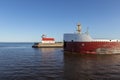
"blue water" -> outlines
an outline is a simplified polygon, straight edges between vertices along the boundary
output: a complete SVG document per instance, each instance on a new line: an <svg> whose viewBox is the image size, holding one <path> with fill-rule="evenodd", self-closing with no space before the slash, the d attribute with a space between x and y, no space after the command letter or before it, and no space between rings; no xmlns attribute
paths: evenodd
<svg viewBox="0 0 120 80"><path fill-rule="evenodd" d="M120 80L120 55L78 55L66 53L64 53L62 48L32 48L33 43L0 43L0 80Z"/></svg>
<svg viewBox="0 0 120 80"><path fill-rule="evenodd" d="M50 79L50 80L55 78L56 79L62 78L63 72L63 58L62 49L58 48L60 49L49 48L35 49L31 47L34 44L32 43L1 43L0 46L0 80L46 80Z"/></svg>

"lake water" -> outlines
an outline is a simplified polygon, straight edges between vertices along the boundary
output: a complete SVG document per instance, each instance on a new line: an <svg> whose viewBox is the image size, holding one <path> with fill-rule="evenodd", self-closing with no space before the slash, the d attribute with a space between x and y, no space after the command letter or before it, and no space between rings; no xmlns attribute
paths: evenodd
<svg viewBox="0 0 120 80"><path fill-rule="evenodd" d="M0 80L120 80L120 55L78 55L66 53L64 53L62 48L32 48L33 43L0 43Z"/></svg>

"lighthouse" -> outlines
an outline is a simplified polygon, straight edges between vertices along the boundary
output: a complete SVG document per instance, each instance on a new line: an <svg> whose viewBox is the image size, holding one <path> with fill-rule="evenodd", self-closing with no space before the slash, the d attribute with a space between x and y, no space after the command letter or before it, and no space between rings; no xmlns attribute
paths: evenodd
<svg viewBox="0 0 120 80"><path fill-rule="evenodd" d="M43 34L42 37L42 38L41 42L44 43L49 43L47 44L51 43L55 43L55 39L54 38L50 38L46 37L47 36Z"/></svg>

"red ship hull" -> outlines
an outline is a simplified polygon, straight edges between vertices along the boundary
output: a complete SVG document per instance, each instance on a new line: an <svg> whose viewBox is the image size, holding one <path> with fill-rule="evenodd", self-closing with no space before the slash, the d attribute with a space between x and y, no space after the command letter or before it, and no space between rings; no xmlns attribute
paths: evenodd
<svg viewBox="0 0 120 80"><path fill-rule="evenodd" d="M114 50L119 50L120 52L120 42L101 42L93 41L91 42L64 42L64 51L73 52L83 54L103 54L101 53L106 54L104 53L108 54L112 54L110 53ZM115 53L120 53L118 51Z"/></svg>

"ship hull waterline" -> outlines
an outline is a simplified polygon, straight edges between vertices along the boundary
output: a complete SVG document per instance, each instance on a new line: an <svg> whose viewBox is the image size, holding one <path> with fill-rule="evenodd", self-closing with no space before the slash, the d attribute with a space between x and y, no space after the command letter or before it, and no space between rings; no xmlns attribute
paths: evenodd
<svg viewBox="0 0 120 80"><path fill-rule="evenodd" d="M91 42L64 42L64 51L77 53L80 54L120 54L120 42L100 42L95 41Z"/></svg>

